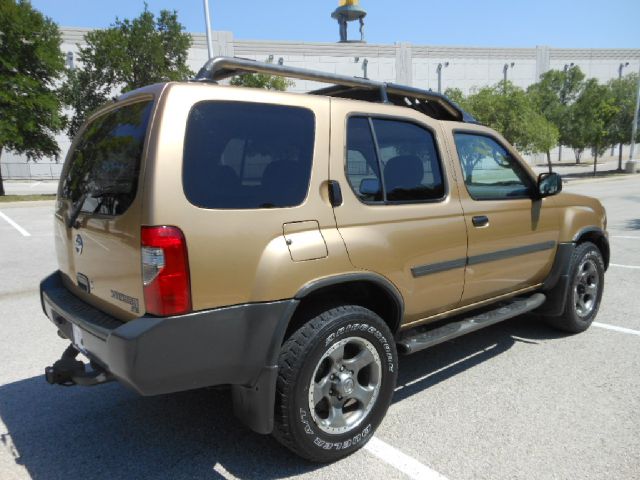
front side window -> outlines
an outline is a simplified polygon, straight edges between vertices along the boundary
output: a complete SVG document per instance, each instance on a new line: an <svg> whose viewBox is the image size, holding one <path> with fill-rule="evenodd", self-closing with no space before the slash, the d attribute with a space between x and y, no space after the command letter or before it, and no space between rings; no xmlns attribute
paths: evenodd
<svg viewBox="0 0 640 480"><path fill-rule="evenodd" d="M478 134L462 133L456 133L454 137L458 155L462 168L466 187L471 197L476 200L527 198L530 193L530 181L523 167L509 153L504 147L490 137Z"/></svg>
<svg viewBox="0 0 640 480"><path fill-rule="evenodd" d="M248 209L293 207L301 204L306 197L310 179L315 133L315 121L313 113L308 109L286 106L240 102L207 101L196 104L192 109L188 118L183 155L183 187L188 200L196 206L213 209Z"/></svg>
<svg viewBox="0 0 640 480"><path fill-rule="evenodd" d="M433 135L430 131L413 123L397 120L362 117L352 117L348 119L347 132L347 175L352 188L360 200L366 203L385 202L411 202L430 201L442 199L445 194L445 187L440 163Z"/></svg>
<svg viewBox="0 0 640 480"><path fill-rule="evenodd" d="M124 106L111 111L95 119L84 129L71 154L67 171L62 182L61 196L75 203L82 202L81 211L94 214L117 215L124 213L133 201L136 195L142 154L149 120L153 105L153 101L143 101Z"/></svg>

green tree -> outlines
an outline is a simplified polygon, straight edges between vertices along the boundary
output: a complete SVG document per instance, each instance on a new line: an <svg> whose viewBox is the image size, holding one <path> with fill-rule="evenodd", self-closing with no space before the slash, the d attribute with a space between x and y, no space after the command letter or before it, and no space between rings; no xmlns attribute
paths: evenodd
<svg viewBox="0 0 640 480"><path fill-rule="evenodd" d="M449 89L445 93L463 108L468 111L480 122L500 132L506 139L520 150L526 153L531 153L547 151L557 143L558 133L556 127L549 122L538 112L530 98L525 91L509 82L501 82L493 86L481 88L478 92L465 97L459 90Z"/></svg>
<svg viewBox="0 0 640 480"><path fill-rule="evenodd" d="M193 75L187 64L188 51L192 41L190 35L184 32L184 27L178 20L176 11L162 10L157 18L150 12L146 4L144 10L136 19L116 20L110 28L91 31L85 35L86 46L80 48L79 59L83 67L69 72L62 90L62 96L65 104L73 110L73 116L69 123L68 134L72 138L90 113L117 94L158 82L178 80L183 80Z"/></svg>
<svg viewBox="0 0 640 480"><path fill-rule="evenodd" d="M452 88L450 87L445 90L444 94L451 100L455 103L462 107L462 105L465 101L465 97L461 89L457 88Z"/></svg>
<svg viewBox="0 0 640 480"><path fill-rule="evenodd" d="M585 84L583 89L576 101L570 108L568 122L571 126L569 131L573 134L568 139L568 145L575 149L591 148L594 153L594 175L596 174L598 158L611 143L610 138L610 133L614 120L620 109L617 105L612 90L606 85L600 85L596 79L589 79Z"/></svg>
<svg viewBox="0 0 640 480"><path fill-rule="evenodd" d="M536 109L551 123L557 128L559 135L558 139L560 144L568 145L567 141L568 131L571 127L568 123L569 108L578 97L584 85L585 76L578 66L574 66L565 70L550 70L542 75L539 82L530 86L527 91ZM546 151L547 159L550 165L550 151L554 144Z"/></svg>
<svg viewBox="0 0 640 480"><path fill-rule="evenodd" d="M612 121L609 130L609 143L613 145L619 144L618 170L622 171L622 145L628 143L632 134L632 126L637 92L638 78L638 74L635 73L627 75L620 79L611 80L608 84L615 103L619 110ZM636 140L640 140L640 132Z"/></svg>
<svg viewBox="0 0 640 480"><path fill-rule="evenodd" d="M279 91L284 91L295 84L292 80L283 77L260 73L249 73L235 76L231 79L230 84L234 86L240 86L245 87ZM267 60L267 64L273 61Z"/></svg>
<svg viewBox="0 0 640 480"><path fill-rule="evenodd" d="M33 159L59 154L59 149L54 135L64 127L64 119L60 113L60 104L55 86L57 80L64 69L64 60L60 50L61 37L55 23L32 8L30 2L23 0L0 0L0 157L4 148L26 154L28 158ZM0 195L4 195L3 180L0 172Z"/></svg>

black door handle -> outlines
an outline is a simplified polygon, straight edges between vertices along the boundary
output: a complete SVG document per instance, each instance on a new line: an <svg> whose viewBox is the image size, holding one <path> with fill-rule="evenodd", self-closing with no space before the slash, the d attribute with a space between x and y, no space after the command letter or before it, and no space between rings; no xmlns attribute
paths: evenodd
<svg viewBox="0 0 640 480"><path fill-rule="evenodd" d="M489 220L487 216L474 216L472 219L473 225L476 227L481 227L488 226L489 224Z"/></svg>
<svg viewBox="0 0 640 480"><path fill-rule="evenodd" d="M333 207L338 207L342 205L343 199L341 190L340 185L337 181L333 180L328 181L329 192L329 196L330 202Z"/></svg>

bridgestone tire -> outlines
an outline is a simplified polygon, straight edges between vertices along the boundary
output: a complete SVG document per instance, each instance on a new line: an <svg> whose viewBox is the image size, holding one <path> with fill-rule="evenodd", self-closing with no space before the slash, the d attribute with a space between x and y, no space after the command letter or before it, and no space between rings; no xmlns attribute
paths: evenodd
<svg viewBox="0 0 640 480"><path fill-rule="evenodd" d="M569 269L569 288L567 293L568 297L566 303L564 312L559 316L553 317L546 317L546 321L552 326L558 329L572 333L579 333L588 329L596 316L600 305L604 287L604 274L605 270L603 258L598 248L592 242L586 242L577 246L572 256ZM585 295L585 287L594 291Z"/></svg>
<svg viewBox="0 0 640 480"><path fill-rule="evenodd" d="M296 331L284 344L279 359L279 371L277 381L274 436L279 442L298 455L313 462L332 462L351 454L366 444L382 421L392 399L397 377L397 356L394 338L385 322L373 312L360 306L351 305L332 308L312 318ZM344 406L337 409L334 417L322 418L318 408L311 409L315 399L314 392L326 391L317 387L318 377L327 380L330 376L336 378L338 383L330 383L333 393L319 403L345 401ZM346 400L355 379L358 388L363 384L372 392L370 401ZM354 362L356 353L349 359L348 350L364 354L357 358L371 358L370 362L364 367L359 366L369 360L359 360L358 366ZM340 351L344 352L344 362L334 361L333 356L338 356ZM345 373L332 374L342 365ZM346 397L337 397L336 390ZM337 422L331 423L332 418L338 418ZM348 421L354 421L354 425L348 425ZM356 350L362 344L362 351ZM366 391L362 387L358 392Z"/></svg>

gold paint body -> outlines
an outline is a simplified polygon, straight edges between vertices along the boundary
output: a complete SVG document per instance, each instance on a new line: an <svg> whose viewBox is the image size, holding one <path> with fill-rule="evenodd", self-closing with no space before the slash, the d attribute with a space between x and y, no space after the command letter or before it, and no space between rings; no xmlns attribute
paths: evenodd
<svg viewBox="0 0 640 480"><path fill-rule="evenodd" d="M97 113L94 117L124 103L152 97L155 101L142 159L137 195L127 212L114 218L80 214L80 229L68 229L65 224L70 202L58 200L56 209L55 240L59 266L68 288L92 305L124 321L145 314L141 272L140 233L141 225L169 225L179 227L187 238L193 310L292 298L303 286L320 279L365 271L377 273L392 282L402 295L405 307L403 327L413 326L538 288L551 270L557 248L474 265L469 265L419 277L412 276L411 268L543 242L569 242L581 228L594 226L605 230L604 209L596 199L564 193L539 200L526 199L475 201L467 193L453 139L453 131L486 132L499 140L535 180L535 174L500 135L483 126L436 120L404 107L311 95L284 93L197 83L166 83L131 92ZM291 208L220 210L199 208L188 202L182 187L182 156L187 116L195 103L207 100L241 101L305 107L315 115L315 139L313 165L307 198L301 205ZM389 117L416 123L434 132L447 188L446 198L438 202L397 205L365 205L353 194L345 174L346 120L353 113ZM344 204L332 209L328 192L328 180L340 183ZM112 290L139 299L139 312L112 296ZM76 285L77 272L91 279L92 294L83 293ZM474 215L487 215L491 221L488 227L475 228L470 221ZM73 249L77 233L84 239L84 252L79 256Z"/></svg>

